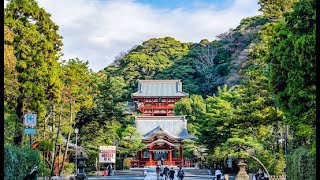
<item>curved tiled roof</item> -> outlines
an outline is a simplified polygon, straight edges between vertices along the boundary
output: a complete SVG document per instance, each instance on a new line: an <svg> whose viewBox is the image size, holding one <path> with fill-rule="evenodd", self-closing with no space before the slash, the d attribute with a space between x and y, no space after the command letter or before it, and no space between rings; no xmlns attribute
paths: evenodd
<svg viewBox="0 0 320 180"><path fill-rule="evenodd" d="M138 83L138 91L134 93L132 93L132 97L181 97L187 97L189 93L182 92L182 84L180 80L139 80Z"/></svg>
<svg viewBox="0 0 320 180"><path fill-rule="evenodd" d="M144 139L149 139L155 135L167 135L172 138L175 139L179 139L179 137L172 134L166 130L165 131L162 127L161 129L161 126L158 126L152 130L144 135Z"/></svg>
<svg viewBox="0 0 320 180"><path fill-rule="evenodd" d="M164 143L170 145L170 146L174 146L178 147L181 145L177 144L171 143L165 140L161 139L157 139L157 140L152 142L148 144L146 144L146 146L150 146L154 144L160 143Z"/></svg>
<svg viewBox="0 0 320 180"><path fill-rule="evenodd" d="M187 130L187 121L184 116L136 116L135 119L135 125L138 131L141 135L143 140L144 139L148 139L153 136L154 133L159 132L159 130L163 130L167 135L176 139L191 139L195 138L195 137L189 134Z"/></svg>

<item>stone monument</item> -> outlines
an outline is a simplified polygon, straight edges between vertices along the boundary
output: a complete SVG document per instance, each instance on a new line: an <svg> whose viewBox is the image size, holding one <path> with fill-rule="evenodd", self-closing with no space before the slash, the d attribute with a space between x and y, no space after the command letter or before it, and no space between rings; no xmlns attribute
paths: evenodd
<svg viewBox="0 0 320 180"><path fill-rule="evenodd" d="M241 158L238 164L238 165L240 169L236 177L236 180L249 180L249 176L246 171L245 169L247 164L245 163L243 158Z"/></svg>

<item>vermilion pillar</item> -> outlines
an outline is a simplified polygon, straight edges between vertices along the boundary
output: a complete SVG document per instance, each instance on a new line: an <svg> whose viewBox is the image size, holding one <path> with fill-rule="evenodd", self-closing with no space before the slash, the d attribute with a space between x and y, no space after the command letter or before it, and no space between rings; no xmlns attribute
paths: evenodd
<svg viewBox="0 0 320 180"><path fill-rule="evenodd" d="M184 165L184 161L183 163L184 158L183 153L183 149L181 145L180 148L180 152L181 164L182 168Z"/></svg>
<svg viewBox="0 0 320 180"><path fill-rule="evenodd" d="M149 150L149 164L151 167L152 163L152 152L153 151Z"/></svg>
<svg viewBox="0 0 320 180"><path fill-rule="evenodd" d="M172 150L169 150L168 153L169 164L171 167L172 163Z"/></svg>

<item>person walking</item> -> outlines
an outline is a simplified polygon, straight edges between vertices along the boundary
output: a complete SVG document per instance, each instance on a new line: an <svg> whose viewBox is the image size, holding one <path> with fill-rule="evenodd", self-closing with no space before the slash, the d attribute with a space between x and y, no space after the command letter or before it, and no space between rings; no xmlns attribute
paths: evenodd
<svg viewBox="0 0 320 180"><path fill-rule="evenodd" d="M179 180L183 180L184 176L184 172L182 168L183 167L179 167L179 169L177 175L177 176Z"/></svg>
<svg viewBox="0 0 320 180"><path fill-rule="evenodd" d="M165 178L165 180L169 179L168 178L169 169L166 165L163 171L163 175Z"/></svg>
<svg viewBox="0 0 320 180"><path fill-rule="evenodd" d="M104 168L104 171L103 176L107 176L107 168Z"/></svg>
<svg viewBox="0 0 320 180"><path fill-rule="evenodd" d="M159 180L160 173L160 169L159 164L156 168L156 170L157 180Z"/></svg>
<svg viewBox="0 0 320 180"><path fill-rule="evenodd" d="M112 170L113 169L111 164L109 164L107 170L108 168L108 176L111 176Z"/></svg>
<svg viewBox="0 0 320 180"><path fill-rule="evenodd" d="M168 173L169 177L170 180L174 180L175 171L174 170L172 166L171 169Z"/></svg>
<svg viewBox="0 0 320 180"><path fill-rule="evenodd" d="M215 173L215 178L212 180L224 180L224 176L222 174L220 170L216 170Z"/></svg>
<svg viewBox="0 0 320 180"><path fill-rule="evenodd" d="M260 166L259 169L257 173L253 176L252 180L269 180L269 176L265 173L264 172L262 168Z"/></svg>
<svg viewBox="0 0 320 180"><path fill-rule="evenodd" d="M164 164L164 159L162 157L160 160L161 166L165 165Z"/></svg>

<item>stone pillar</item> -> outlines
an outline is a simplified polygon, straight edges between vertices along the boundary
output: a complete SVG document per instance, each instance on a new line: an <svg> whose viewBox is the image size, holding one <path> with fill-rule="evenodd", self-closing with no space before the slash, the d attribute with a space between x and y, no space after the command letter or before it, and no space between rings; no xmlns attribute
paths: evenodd
<svg viewBox="0 0 320 180"><path fill-rule="evenodd" d="M238 164L238 165L240 169L236 177L236 180L249 180L249 176L246 171L245 169L247 164L243 161L245 160L241 158L239 163Z"/></svg>

